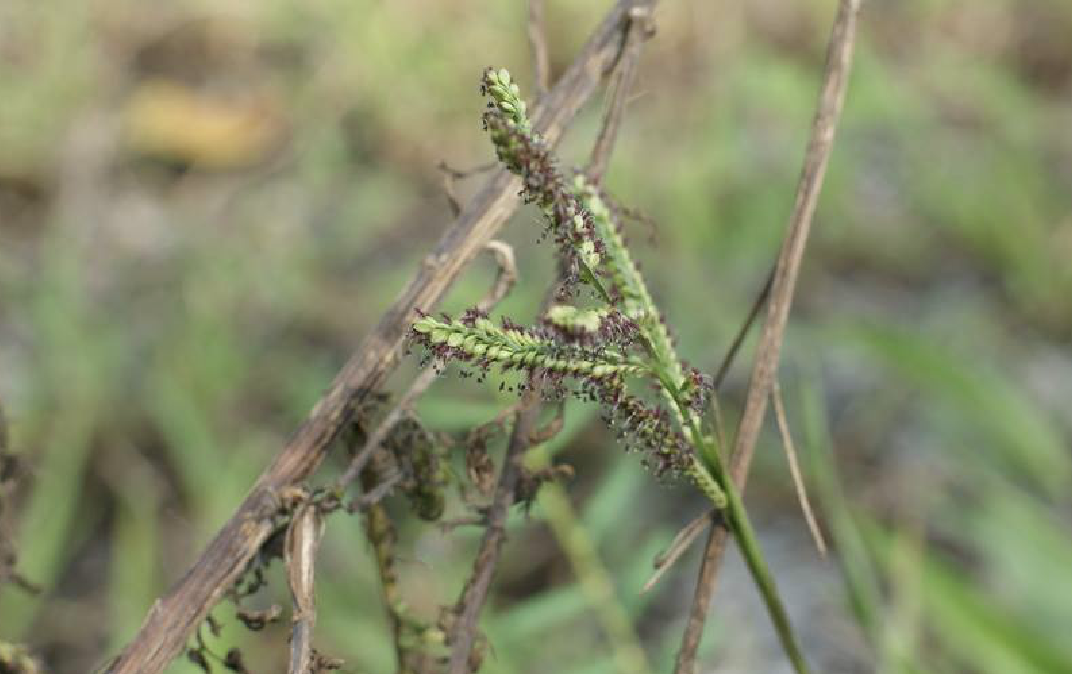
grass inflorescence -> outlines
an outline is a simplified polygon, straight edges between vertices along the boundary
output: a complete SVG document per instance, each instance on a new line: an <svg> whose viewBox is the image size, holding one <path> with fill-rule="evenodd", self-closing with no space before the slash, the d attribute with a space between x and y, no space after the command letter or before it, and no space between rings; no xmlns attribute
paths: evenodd
<svg viewBox="0 0 1072 674"><path fill-rule="evenodd" d="M725 509L725 519L736 538L797 674L808 671L740 498L721 461L713 433L705 432L705 411L712 387L709 378L679 360L669 329L627 247L617 209L608 205L610 199L582 173L565 174L546 141L534 130L518 87L506 70L486 69L480 90L490 100L482 118L501 164L522 179L521 198L543 210L546 232L558 246L565 290L534 328L526 328L505 317L498 326L483 312L473 308L458 318L421 315L412 326L411 337L439 362L461 362L477 368L481 376L497 364L502 371L520 370L545 381L544 391L560 396L570 388L581 397L601 403L605 419L628 448L642 452L644 465L657 475L684 475L719 509ZM580 283L589 286L603 306L582 308L565 303ZM639 382L657 390L657 402L649 401L634 391Z"/></svg>
<svg viewBox="0 0 1072 674"><path fill-rule="evenodd" d="M570 289L579 283L591 286L604 306L586 309L562 303L551 306L535 328L524 328L505 318L501 328L475 309L456 319L422 316L413 326L412 334L436 359L474 364L483 372L496 363L503 369L538 370L555 384L549 390L561 392L568 379L576 382L581 393L605 406L604 420L613 425L629 447L644 451L644 462L658 475L686 474L720 507L726 503L722 488L697 451L699 436L686 440L698 428L710 388L707 377L681 363L674 350L671 336L625 243L617 213L607 203L600 188L578 171L567 176L544 139L534 130L518 87L506 70L486 69L480 90L490 100L482 119L502 164L523 179L521 196L544 211L547 232L558 245L565 270L565 286ZM649 402L628 390L628 379L644 379L660 392L661 404Z"/></svg>

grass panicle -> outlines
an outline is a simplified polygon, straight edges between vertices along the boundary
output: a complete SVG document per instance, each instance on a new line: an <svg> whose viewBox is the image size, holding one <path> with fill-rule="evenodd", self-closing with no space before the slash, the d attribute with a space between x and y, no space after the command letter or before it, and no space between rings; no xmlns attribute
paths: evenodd
<svg viewBox="0 0 1072 674"><path fill-rule="evenodd" d="M478 366L482 374L497 363L503 371L521 370L553 382L543 390L563 393L570 381L577 383L576 393L602 404L604 420L627 446L642 453L644 465L657 475L685 475L726 517L797 674L808 671L777 590L740 497L723 466L714 434L705 431L704 414L712 387L711 379L680 361L668 327L626 245L617 210L610 207L599 187L578 171L567 178L547 144L534 130L519 88L505 69L487 68L480 90L490 100L482 118L501 164L522 179L522 198L540 208L546 217L546 231L557 243L566 268L566 286L582 281L592 287L605 306L586 309L564 303L552 305L535 328L525 328L504 317L499 327L482 311L471 309L458 320L421 315L412 326L412 338L440 362L458 361ZM630 390L629 383L643 380L657 390L661 403L651 403Z"/></svg>

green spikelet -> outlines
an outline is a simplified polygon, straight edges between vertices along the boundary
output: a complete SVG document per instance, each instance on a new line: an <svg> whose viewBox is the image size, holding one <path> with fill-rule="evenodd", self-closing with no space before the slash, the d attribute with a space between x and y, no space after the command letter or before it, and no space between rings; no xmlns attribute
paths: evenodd
<svg viewBox="0 0 1072 674"><path fill-rule="evenodd" d="M707 470L697 456L692 456L686 469L686 473L696 487L705 494L715 508L722 509L726 507L728 502L726 494L716 481Z"/></svg>
<svg viewBox="0 0 1072 674"><path fill-rule="evenodd" d="M591 214L595 234L603 243L605 252L603 262L604 268L609 274L611 288L621 297L625 314L635 320L640 320L652 310L653 303L640 275L636 268L614 221L612 213L600 197L597 188L588 182L583 174L578 173L573 180L573 191L583 207Z"/></svg>
<svg viewBox="0 0 1072 674"><path fill-rule="evenodd" d="M597 333L603 320L612 313L607 309L595 309L583 310L567 305L554 305L548 310L546 317L549 322L558 327L568 331L590 334Z"/></svg>
<svg viewBox="0 0 1072 674"><path fill-rule="evenodd" d="M551 340L520 330L499 327L486 318L477 319L471 327L456 320L448 324L427 315L415 322L412 329L414 335L434 351L438 346L454 349L472 359L524 368L540 368L555 372L593 379L641 375L651 373L644 362L609 349L586 349L579 347L564 347Z"/></svg>
<svg viewBox="0 0 1072 674"><path fill-rule="evenodd" d="M484 74L482 85L483 92L491 98L494 106L506 115L509 120L525 133L531 133L531 123L527 116L527 105L521 97L518 85L512 82L511 74L504 68L497 70L493 68L487 68Z"/></svg>
<svg viewBox="0 0 1072 674"><path fill-rule="evenodd" d="M573 183L574 192L581 204L591 215L595 235L602 241L604 249L603 265L611 281L613 290L622 298L623 312L639 324L657 359L667 367L675 385L680 386L683 381L683 372L669 334L662 321L653 299L626 246L612 212L602 199L596 186L588 182L583 174L576 174Z"/></svg>

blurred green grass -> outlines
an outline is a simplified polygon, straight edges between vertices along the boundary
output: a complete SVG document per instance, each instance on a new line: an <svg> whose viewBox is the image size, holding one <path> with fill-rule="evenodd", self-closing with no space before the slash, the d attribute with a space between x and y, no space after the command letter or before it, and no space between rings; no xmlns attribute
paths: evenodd
<svg viewBox="0 0 1072 674"><path fill-rule="evenodd" d="M0 387L16 446L33 466L33 480L19 507L21 569L48 589L40 598L0 589L0 638L32 642L57 671L86 671L128 639L154 598L185 570L415 269L449 220L436 163L470 167L491 158L479 126L478 74L489 63L508 66L528 85L523 3L338 2L178 3L163 9L125 0L101 0L90 5L17 2L0 7ZM866 647L824 645L818 662L852 662L849 671L1072 672L1061 628L1072 620L1064 571L1070 564L1072 280L1072 6L1058 1L910 2L866 3L857 63L789 334L783 388L812 387L812 404L788 400L814 451L829 445L833 457L813 460L827 517L841 568ZM660 222L654 247L641 224L629 232L687 356L703 368L715 365L768 271L788 213L812 110L832 1L662 4L608 181L613 191ZM694 552L653 596L637 597L652 556L699 507L681 489L654 484L580 408L570 408L560 456L579 467L572 500L658 672L671 663L696 563ZM497 671L613 671L603 635L538 507L529 522L520 515L487 621ZM358 671L384 671L392 661L367 549L354 520L331 521L321 563L319 645ZM166 125L152 144L129 133L136 95L160 80L179 86L191 128L252 119L270 129L270 140L223 168L206 166L203 145ZM406 578L435 602L453 602L477 541L472 533L440 537L405 524ZM508 399L450 377L433 387L420 413L436 429L458 430L492 417ZM501 309L520 321L532 317L549 276L549 251L532 245L536 214L523 210L502 234L516 245L523 282ZM774 436L768 435L748 500L764 523L800 527ZM548 6L553 68L566 66L606 4L555 2ZM248 634L220 607L225 643L244 644L254 671L270 668L285 647L284 629ZM706 661L734 666L740 624L717 610ZM443 308L463 309L483 293L490 275L483 262L458 283ZM591 105L565 142L565 157L582 162L600 116ZM747 368L738 366L723 404L732 415L744 388ZM777 651L748 671L777 671ZM391 385L399 389L417 365L408 361Z"/></svg>

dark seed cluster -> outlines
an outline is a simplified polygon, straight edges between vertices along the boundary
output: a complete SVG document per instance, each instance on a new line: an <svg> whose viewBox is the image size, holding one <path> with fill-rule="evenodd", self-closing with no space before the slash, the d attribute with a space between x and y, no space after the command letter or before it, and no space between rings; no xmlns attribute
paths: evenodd
<svg viewBox="0 0 1072 674"><path fill-rule="evenodd" d="M681 388L681 392L689 409L698 416L703 416L710 397L714 389L712 378L693 367L683 364L684 370L684 380Z"/></svg>
<svg viewBox="0 0 1072 674"><path fill-rule="evenodd" d="M449 482L449 473L431 433L415 417L408 417L398 422L383 443L383 447L393 455L395 464L401 467L405 477L400 485L401 491L406 495L419 518L429 521L435 521L441 517L446 504L444 490Z"/></svg>
<svg viewBox="0 0 1072 674"><path fill-rule="evenodd" d="M617 434L618 439L624 443L628 450L642 453L644 465L658 477L680 475L688 469L690 458L690 446L684 435L677 429L668 411L660 406L647 403L626 391L624 382L616 380L603 383L598 390L598 397L604 408L603 419Z"/></svg>

